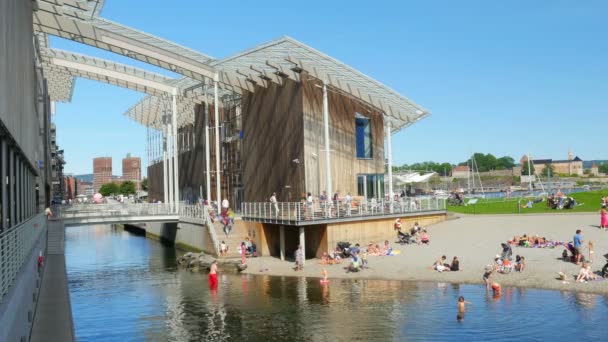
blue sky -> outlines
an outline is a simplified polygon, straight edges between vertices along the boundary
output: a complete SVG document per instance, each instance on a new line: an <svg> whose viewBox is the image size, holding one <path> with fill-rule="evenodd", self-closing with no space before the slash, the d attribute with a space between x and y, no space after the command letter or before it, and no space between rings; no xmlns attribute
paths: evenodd
<svg viewBox="0 0 608 342"><path fill-rule="evenodd" d="M491 153L498 156L508 155L518 159L528 151L535 158L566 159L568 148L585 160L607 158L603 141L608 109L604 102L608 95L608 20L608 2L602 1L328 1L311 0L304 2L268 1L203 1L107 0L101 16L176 42L217 58L222 58L284 35L289 35L357 69L387 85L429 110L433 115L392 136L395 165L430 160L456 163L467 159L472 152ZM58 142L65 151L67 160L66 171L78 174L92 172L92 157L105 155L114 157L114 174L120 174L120 159L128 152L141 156L145 165L145 129L121 114L143 96L139 93L78 78L72 103L58 105L55 119L58 129ZM167 74L171 74L117 55L63 40L53 38L51 46L97 56Z"/></svg>

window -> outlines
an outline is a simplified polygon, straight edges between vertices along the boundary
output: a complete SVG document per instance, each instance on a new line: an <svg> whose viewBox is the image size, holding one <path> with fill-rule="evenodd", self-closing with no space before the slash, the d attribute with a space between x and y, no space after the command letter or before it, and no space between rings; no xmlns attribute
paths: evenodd
<svg viewBox="0 0 608 342"><path fill-rule="evenodd" d="M374 198L381 199L384 197L384 174L358 174L357 177L357 185L358 195L364 197L368 199Z"/></svg>
<svg viewBox="0 0 608 342"><path fill-rule="evenodd" d="M356 130L356 157L360 159L369 159L373 158L372 148L371 125L371 120L362 116L357 113L355 118Z"/></svg>

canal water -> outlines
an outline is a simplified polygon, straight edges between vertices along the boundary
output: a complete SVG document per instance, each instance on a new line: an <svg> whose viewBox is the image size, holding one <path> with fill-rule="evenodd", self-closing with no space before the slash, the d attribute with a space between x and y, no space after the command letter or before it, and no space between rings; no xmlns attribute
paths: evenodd
<svg viewBox="0 0 608 342"><path fill-rule="evenodd" d="M77 339L81 341L388 341L422 340L443 341L482 341L607 340L608 297L589 294L508 288L500 298L492 298L482 286L438 283L368 280L332 280L328 286L320 286L318 279L221 274L219 288L210 292L205 274L194 274L176 267L177 250L108 226L66 228L66 259L72 308ZM457 322L456 300L461 294L469 302L463 322Z"/></svg>

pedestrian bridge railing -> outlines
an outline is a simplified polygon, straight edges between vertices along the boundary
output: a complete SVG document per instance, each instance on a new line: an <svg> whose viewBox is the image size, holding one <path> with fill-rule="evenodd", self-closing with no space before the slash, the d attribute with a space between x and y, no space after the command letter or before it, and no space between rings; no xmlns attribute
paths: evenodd
<svg viewBox="0 0 608 342"><path fill-rule="evenodd" d="M404 198L393 201L382 200L378 201L373 200L367 201L328 201L298 202L252 202L242 204L242 216L244 220L259 221L271 223L300 224L313 224L321 221L328 222L335 221L360 219L368 217L385 216L397 216L401 214L411 214L441 211L446 210L446 199L434 197L416 197L414 198Z"/></svg>
<svg viewBox="0 0 608 342"><path fill-rule="evenodd" d="M173 204L151 203L112 203L110 204L79 204L59 206L53 208L53 219L59 219L65 221L68 225L81 224L108 223L131 222L138 220L142 222L157 220L161 221L168 218L175 220L180 217L202 220L206 222L209 216L206 209L198 205L182 204L177 205Z"/></svg>
<svg viewBox="0 0 608 342"><path fill-rule="evenodd" d="M175 206L172 204L150 203L115 203L111 204L80 204L56 207L54 211L54 218L67 220L80 218L99 217L150 216L157 216L176 215Z"/></svg>

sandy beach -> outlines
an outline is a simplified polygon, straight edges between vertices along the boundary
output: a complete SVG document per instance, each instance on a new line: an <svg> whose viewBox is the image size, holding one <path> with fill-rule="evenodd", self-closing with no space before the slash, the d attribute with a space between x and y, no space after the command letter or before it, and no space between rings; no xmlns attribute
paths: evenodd
<svg viewBox="0 0 608 342"><path fill-rule="evenodd" d="M571 241L576 229L582 229L585 242L584 254L588 257L587 242L591 240L594 245L594 261L591 269L598 272L606 262L602 255L608 252L608 233L598 228L600 218L599 214L567 214L554 213L533 215L457 215L446 221L427 227L431 241L430 246L418 245L402 245L394 244L395 236L386 236L393 244L394 248L400 250L400 255L369 257L369 268L357 273L347 273L344 269L345 263L326 266L329 278L381 279L465 283L483 284L482 275L485 266L492 263L495 256L501 252L501 243L523 234L544 236L548 239L562 241ZM524 272L512 272L508 274L494 273L493 279L504 287L520 287L587 292L608 295L608 280L583 283L575 283L574 278L580 267L572 263L561 261L561 255L564 248L560 246L555 248L531 248L513 247L513 258L518 254L526 258L526 268ZM307 260L304 270L297 272L292 269L294 263L269 257L248 259L249 266L245 273L290 276L321 277L322 266L319 259ZM459 256L461 271L440 273L431 269L431 265L442 255L446 255L450 262L454 256ZM557 279L559 271L565 272L569 277L566 283ZM349 241L353 243L368 244L363 241Z"/></svg>

